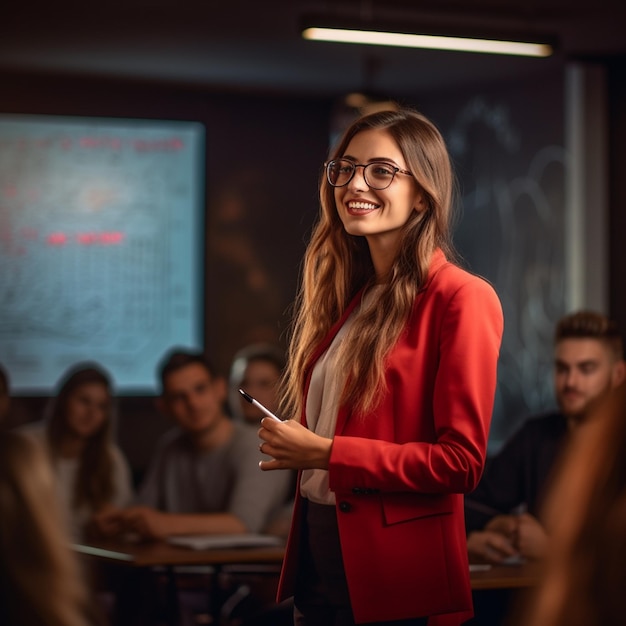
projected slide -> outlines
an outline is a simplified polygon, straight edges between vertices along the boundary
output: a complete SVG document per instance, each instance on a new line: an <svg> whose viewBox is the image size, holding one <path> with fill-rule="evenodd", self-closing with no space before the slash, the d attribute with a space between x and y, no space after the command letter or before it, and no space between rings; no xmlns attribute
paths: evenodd
<svg viewBox="0 0 626 626"><path fill-rule="evenodd" d="M64 370L77 361L96 360L110 370L119 392L153 393L155 386L155 364L171 345L201 346L203 173L204 133L200 124L180 122L0 115L0 362L8 369L15 394L49 394Z"/></svg>

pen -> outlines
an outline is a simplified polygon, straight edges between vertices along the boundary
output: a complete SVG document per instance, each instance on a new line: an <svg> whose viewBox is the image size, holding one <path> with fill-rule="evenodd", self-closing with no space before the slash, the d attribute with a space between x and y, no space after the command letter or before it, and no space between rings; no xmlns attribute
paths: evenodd
<svg viewBox="0 0 626 626"><path fill-rule="evenodd" d="M254 398L247 393L242 389L240 387L239 391L246 400L258 408L267 416L277 421L282 422L282 420L275 415L268 409Z"/></svg>

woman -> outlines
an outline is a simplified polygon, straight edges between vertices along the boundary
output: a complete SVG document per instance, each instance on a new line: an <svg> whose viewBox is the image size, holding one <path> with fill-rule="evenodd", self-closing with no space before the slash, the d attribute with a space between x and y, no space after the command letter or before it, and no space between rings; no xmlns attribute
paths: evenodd
<svg viewBox="0 0 626 626"><path fill-rule="evenodd" d="M40 435L44 440L56 473L60 497L73 537L80 537L88 528L93 516L109 507L123 507L129 504L132 496L131 477L127 462L121 451L113 442L113 403L111 382L106 372L98 364L82 363L73 367L64 375L53 403L51 412Z"/></svg>
<svg viewBox="0 0 626 626"><path fill-rule="evenodd" d="M63 529L53 478L47 459L41 448L23 434L11 431L0 432L0 624L39 626L84 626L94 622L87 591L84 585L74 553L70 550L69 539Z"/></svg>
<svg viewBox="0 0 626 626"><path fill-rule="evenodd" d="M259 464L265 470L289 468L301 470L292 527L279 588L279 600L294 592L297 625L400 624L460 624L472 615L463 512L463 494L475 488L483 468L496 382L496 368L503 324L500 303L490 285L449 262L453 174L444 141L435 126L418 112L403 109L373 113L352 123L334 150L321 183L321 213L307 249L284 385L283 415L297 417L282 423L264 418L260 432L262 452L274 458Z"/></svg>

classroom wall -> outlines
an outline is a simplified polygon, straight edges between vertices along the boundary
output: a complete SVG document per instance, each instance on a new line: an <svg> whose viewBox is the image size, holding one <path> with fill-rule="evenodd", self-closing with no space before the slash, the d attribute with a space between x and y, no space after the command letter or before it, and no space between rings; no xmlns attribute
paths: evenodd
<svg viewBox="0 0 626 626"><path fill-rule="evenodd" d="M206 89L179 85L61 76L3 74L2 79L4 97L0 107L4 113L79 115L201 121L206 127L206 191L204 271L203 332L207 352L222 373L227 374L232 357L239 348L252 341L272 341L284 344L288 317L287 310L295 294L301 257L317 206L317 178L327 150L333 101L329 98L299 97L271 94L216 93ZM170 424L157 413L152 398L132 397L119 398L119 438L139 477L149 460L154 441ZM47 398L35 397L15 400L12 421L18 423L40 418L46 410Z"/></svg>
<svg viewBox="0 0 626 626"><path fill-rule="evenodd" d="M609 249L609 300L611 314L617 321L622 331L626 333L626 254L624 248L624 238L626 231L626 69L626 54L612 59L608 66L608 94L609 112L608 119L609 153L608 157L609 167L608 175L609 181L609 211L610 219L608 227Z"/></svg>
<svg viewBox="0 0 626 626"><path fill-rule="evenodd" d="M327 150L331 99L214 92L186 86L83 78L15 75L3 77L3 92L9 95L0 105L3 112L148 118L200 121L206 128L205 281L204 285L205 343L218 368L225 372L235 351L250 340L281 340L285 326L285 310L293 298L305 236L316 210L317 174Z"/></svg>
<svg viewBox="0 0 626 626"><path fill-rule="evenodd" d="M568 158L564 146L564 74L559 73L506 83L499 83L423 97L419 104L427 114L437 119L446 138L459 180L461 211L454 239L465 266L492 282L502 302L505 325L498 372L498 386L490 439L490 449L497 448L526 417L553 407L551 339L555 322L565 311L565 227L566 223L565 184Z"/></svg>
<svg viewBox="0 0 626 626"><path fill-rule="evenodd" d="M224 374L235 351L250 341L273 340L284 344L290 305L295 293L301 257L317 208L317 181L326 154L336 102L332 97L297 97L280 94L218 93L198 87L71 77L4 75L3 112L88 115L196 120L205 124L207 141L206 184L204 333L207 350ZM463 207L455 239L465 266L491 280L502 299L506 321L498 390L492 430L492 445L497 446L525 416L552 403L550 342L554 323L564 311L564 178L563 75L557 74L504 84L482 85L460 91L393 96L422 110L436 121L447 139L459 178ZM152 398L127 397L119 400L119 438L139 478L149 459L154 441L169 423L156 413ZM20 398L17 403L17 421L40 417L46 399Z"/></svg>

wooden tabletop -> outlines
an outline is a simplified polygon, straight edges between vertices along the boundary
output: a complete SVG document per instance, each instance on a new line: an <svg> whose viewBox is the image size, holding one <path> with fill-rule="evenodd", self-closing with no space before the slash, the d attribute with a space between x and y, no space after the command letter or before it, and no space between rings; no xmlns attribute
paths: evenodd
<svg viewBox="0 0 626 626"><path fill-rule="evenodd" d="M217 548L198 550L169 544L165 541L133 542L118 540L101 541L80 543L73 546L76 551L83 555L138 567L155 566L192 565L202 564L209 565L220 565L250 563L281 563L283 558L285 549L281 546L273 547Z"/></svg>
<svg viewBox="0 0 626 626"><path fill-rule="evenodd" d="M199 550L170 544L165 541L133 542L118 540L108 540L74 544L74 549L79 553L86 556L138 567L157 566L248 564L264 563L281 564L285 550L283 546L272 547L216 548ZM471 588L475 590L530 587L537 583L540 571L538 565L532 562L519 565L501 565L470 572Z"/></svg>

